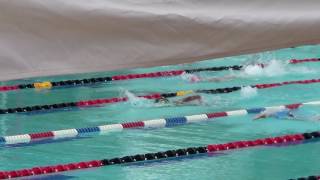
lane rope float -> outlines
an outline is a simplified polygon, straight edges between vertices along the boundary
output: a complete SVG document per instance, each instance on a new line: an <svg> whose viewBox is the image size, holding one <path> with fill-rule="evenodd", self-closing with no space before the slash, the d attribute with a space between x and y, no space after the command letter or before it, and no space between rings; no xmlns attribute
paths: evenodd
<svg viewBox="0 0 320 180"><path fill-rule="evenodd" d="M309 176L307 177L302 177L294 179L288 179L291 180L320 180L320 176Z"/></svg>
<svg viewBox="0 0 320 180"><path fill-rule="evenodd" d="M158 160L163 160L171 158L191 156L192 155L208 153L215 153L233 150L253 148L256 147L278 145L285 145L301 143L305 141L316 140L320 139L320 131L315 131L315 132L299 134L293 134L274 137L262 138L254 140L248 140L236 141L220 144L210 144L206 146L184 148L153 153L140 154L132 155L121 157L117 157L109 159L95 160L78 162L74 163L54 165L36 167L25 169L9 171L0 171L0 179L8 179L12 178L34 176L45 175L64 172L78 170L82 170L90 168L96 168L100 167L113 165L126 164L136 162L144 162Z"/></svg>
<svg viewBox="0 0 320 180"><path fill-rule="evenodd" d="M264 111L270 109L278 110L289 109L295 109L299 108L304 105L316 106L320 105L320 101L310 101L310 102L290 104L286 105L275 106L256 108L243 109L230 111L220 112L215 112L203 114L198 114L186 116L178 117L164 118L141 121L127 122L119 124L110 124L91 127L78 128L59 130L26 134L14 135L8 136L4 136L0 137L0 145L5 146L5 145L22 144L26 144L48 139L53 141L65 138L75 138L79 137L88 136L103 135L111 132L127 130L128 129L135 129L139 128L144 129L150 129L170 127L194 123L206 122L210 119L214 119L222 117L233 116L244 116L250 114L256 114Z"/></svg>
<svg viewBox="0 0 320 180"><path fill-rule="evenodd" d="M29 106L12 108L4 109L0 109L0 114L28 113L33 112L48 112L58 110L68 110L74 108L81 108L99 106L103 105L116 103L128 101L128 97L117 97L115 98L107 98L88 100L81 101L75 102L69 102L53 104L41 105ZM157 93L148 95L138 96L139 97L149 99L172 98L172 97L183 96L193 93L219 94L229 93L241 90L242 87L238 86L233 87L221 88L214 89L200 90L185 90L172 93L161 93L163 94ZM298 84L302 85L309 84L320 83L320 79L312 79L308 80L288 81L277 83L261 84L251 85L251 87L259 89L273 88L287 85Z"/></svg>
<svg viewBox="0 0 320 180"><path fill-rule="evenodd" d="M294 179L288 179L291 180L320 180L320 176L309 176L307 177L302 177Z"/></svg>
<svg viewBox="0 0 320 180"><path fill-rule="evenodd" d="M27 89L48 89L66 87L72 87L98 84L105 83L113 81L118 81L134 79L149 78L167 77L174 76L178 76L184 73L192 73L206 71L214 71L237 70L242 70L244 66L242 65L234 65L230 66L213 67L193 69L181 70L175 70L165 71L146 73L136 74L118 75L107 77L100 77L83 79L79 79L59 81L55 81L51 82L47 81L43 82L38 82L27 84L10 85L4 86L0 86L0 92L4 92L11 91ZM302 60L293 59L288 61L288 64L297 64L311 62L319 62L320 58L314 58L310 59L300 59ZM266 66L266 64L258 64L262 67Z"/></svg>

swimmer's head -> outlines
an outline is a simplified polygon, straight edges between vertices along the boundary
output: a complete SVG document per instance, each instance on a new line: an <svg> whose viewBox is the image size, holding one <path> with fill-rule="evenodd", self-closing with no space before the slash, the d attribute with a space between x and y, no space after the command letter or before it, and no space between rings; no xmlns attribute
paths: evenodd
<svg viewBox="0 0 320 180"><path fill-rule="evenodd" d="M194 75L190 77L190 81L193 83L201 81L200 77L199 77L195 75Z"/></svg>
<svg viewBox="0 0 320 180"><path fill-rule="evenodd" d="M162 98L157 99L156 98L155 103L165 104L169 103L169 100L167 98L162 97Z"/></svg>

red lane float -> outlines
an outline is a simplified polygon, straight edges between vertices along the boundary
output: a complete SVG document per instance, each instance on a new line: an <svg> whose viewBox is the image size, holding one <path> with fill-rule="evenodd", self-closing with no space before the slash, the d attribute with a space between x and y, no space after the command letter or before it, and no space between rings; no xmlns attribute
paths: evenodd
<svg viewBox="0 0 320 180"><path fill-rule="evenodd" d="M320 83L320 79L311 79L309 80L290 81L287 81L279 83L263 84L258 84L252 86L255 87L259 89L272 88L281 86L285 85L296 84L307 84Z"/></svg>
<svg viewBox="0 0 320 180"><path fill-rule="evenodd" d="M307 62L319 62L320 60L320 58L311 58L309 59L300 59L302 60L293 59L288 62L291 64L306 63Z"/></svg>
<svg viewBox="0 0 320 180"><path fill-rule="evenodd" d="M19 89L19 85L15 85L11 86L0 86L0 92L11 91Z"/></svg>

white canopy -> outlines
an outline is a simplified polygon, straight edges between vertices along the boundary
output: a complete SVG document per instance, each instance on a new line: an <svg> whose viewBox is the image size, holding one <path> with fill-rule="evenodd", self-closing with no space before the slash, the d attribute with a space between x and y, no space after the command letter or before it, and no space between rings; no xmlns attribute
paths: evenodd
<svg viewBox="0 0 320 180"><path fill-rule="evenodd" d="M5 80L30 77L111 70L126 68L155 66L190 62L203 59L247 53L305 44L320 43L320 0L303 1L299 0L120 0L27 0L23 1L11 0L9 1L0 1L0 80Z"/></svg>

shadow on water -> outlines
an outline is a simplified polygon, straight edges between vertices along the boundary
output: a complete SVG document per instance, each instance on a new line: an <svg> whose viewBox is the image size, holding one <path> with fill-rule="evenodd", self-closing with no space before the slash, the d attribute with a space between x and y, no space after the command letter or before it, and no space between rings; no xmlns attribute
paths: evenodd
<svg viewBox="0 0 320 180"><path fill-rule="evenodd" d="M177 163L183 161L187 161L197 159L202 159L215 157L228 155L228 154L232 152L232 150L228 150L230 151L222 152L213 152L198 154L186 156L176 157L161 159L148 161L142 162L135 162L127 164L122 165L124 166L135 167L143 167L150 166L165 165L171 163ZM312 143L316 143L320 142L320 140L316 139L311 139L313 140L307 140L302 142L288 143L281 144L277 145L268 145L262 146L259 148L263 148L270 147L277 148L293 146L307 144Z"/></svg>
<svg viewBox="0 0 320 180"><path fill-rule="evenodd" d="M31 177L21 178L21 180L65 180L77 178L74 176L70 176L58 174L54 174L56 175L47 175L36 177Z"/></svg>

